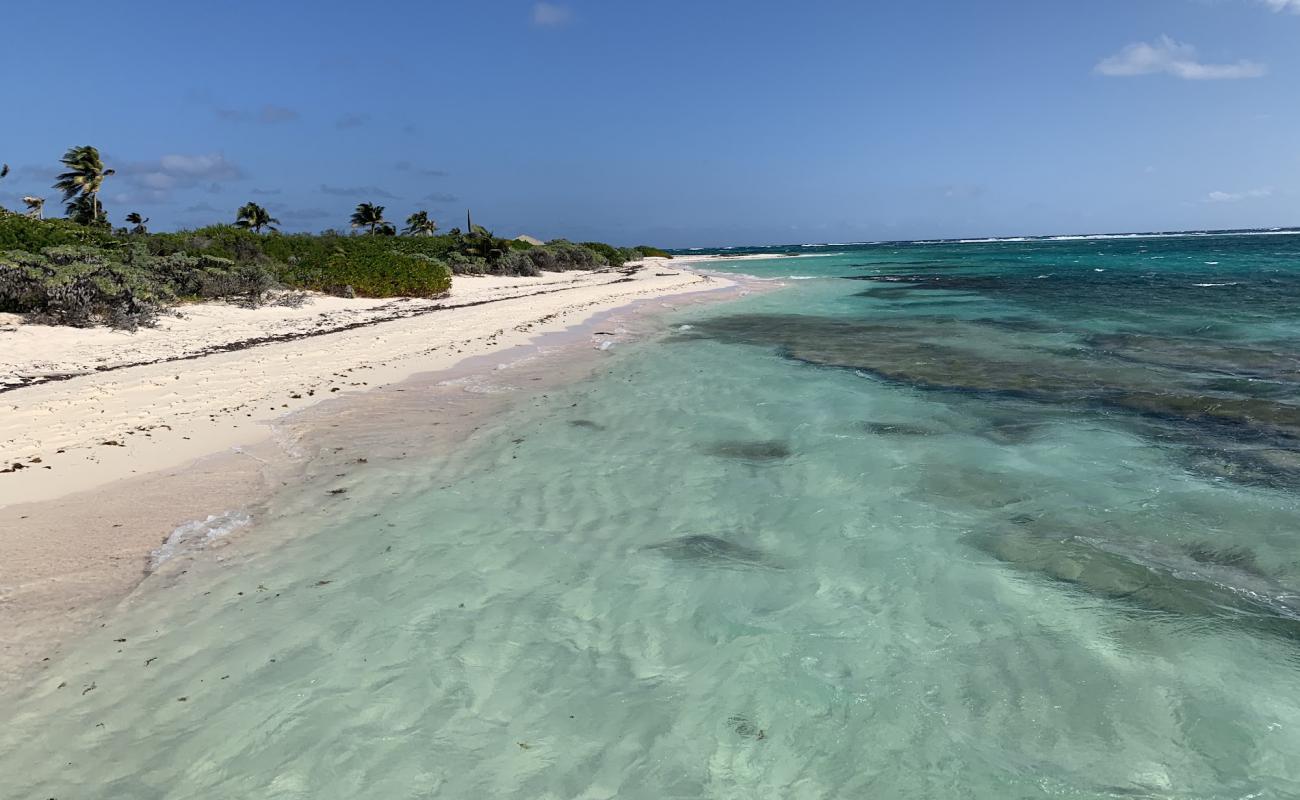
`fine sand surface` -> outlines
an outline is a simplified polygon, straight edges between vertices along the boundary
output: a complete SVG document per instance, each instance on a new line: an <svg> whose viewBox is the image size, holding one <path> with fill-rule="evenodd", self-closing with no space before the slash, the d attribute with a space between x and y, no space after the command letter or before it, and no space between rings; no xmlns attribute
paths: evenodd
<svg viewBox="0 0 1300 800"><path fill-rule="evenodd" d="M722 298L737 282L683 270L679 264L653 260L639 271L549 274L538 278L457 277L450 297L437 300L348 300L321 296L298 308L198 304L137 333L27 325L0 314L0 564L0 607L7 633L0 645L0 689L12 684L57 651L58 643L94 621L147 576L155 550L180 525L254 504L276 486L303 478L301 465L330 450L339 453L363 439L372 418L425 417L436 404L438 420L415 425L400 454L464 438L477 416L502 406L502 399L461 386L471 375L540 360L535 342L552 343L543 349L587 352L619 337L606 330L608 313L638 304L659 309L683 296ZM517 381L554 381L578 375L549 361L510 372Z"/></svg>

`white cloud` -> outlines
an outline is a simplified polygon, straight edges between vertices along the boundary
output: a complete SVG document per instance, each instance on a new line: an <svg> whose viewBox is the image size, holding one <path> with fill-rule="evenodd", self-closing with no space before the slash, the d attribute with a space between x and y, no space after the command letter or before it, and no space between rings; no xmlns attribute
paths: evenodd
<svg viewBox="0 0 1300 800"><path fill-rule="evenodd" d="M1288 11L1295 13L1300 14L1300 0L1260 0L1266 5L1274 11L1279 12Z"/></svg>
<svg viewBox="0 0 1300 800"><path fill-rule="evenodd" d="M1268 188L1259 188L1238 192L1234 192L1212 191L1204 198L1204 202L1211 203L1233 203L1248 199L1258 199L1268 197L1272 195L1272 190Z"/></svg>
<svg viewBox="0 0 1300 800"><path fill-rule="evenodd" d="M566 6L548 2L538 2L533 5L532 18L534 25L545 27L557 27L565 24L571 19L572 11Z"/></svg>
<svg viewBox="0 0 1300 800"><path fill-rule="evenodd" d="M119 173L127 183L143 191L142 200L163 201L172 190L193 188L204 184L209 190L224 181L238 180L244 177L242 170L220 153L187 155L183 154L171 154L162 156L157 162L128 163L119 168Z"/></svg>
<svg viewBox="0 0 1300 800"><path fill-rule="evenodd" d="M1099 74L1115 77L1123 77L1162 73L1189 80L1258 78L1266 74L1267 68L1261 63L1243 60L1228 64L1210 64L1197 61L1195 47L1174 40L1167 36L1163 36L1154 43L1141 42L1128 45L1118 53L1099 62L1093 70Z"/></svg>

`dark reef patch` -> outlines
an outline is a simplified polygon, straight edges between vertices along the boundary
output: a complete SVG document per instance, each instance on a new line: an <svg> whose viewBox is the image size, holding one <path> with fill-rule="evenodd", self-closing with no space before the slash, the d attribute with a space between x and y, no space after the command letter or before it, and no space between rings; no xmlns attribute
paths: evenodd
<svg viewBox="0 0 1300 800"><path fill-rule="evenodd" d="M1298 487L1300 482L1300 420L1300 360L1277 345L1261 347L1206 338L1192 343L1181 337L1131 336L1081 337L1078 346L1063 346L1058 335L1048 339L978 321L942 317L861 319L790 314L741 314L720 316L697 322L688 336L773 348L790 359L816 366L838 368L917 389L975 396L999 402L1026 401L1060 411L1101 413L1162 444L1193 448L1187 457L1204 467L1206 448L1215 452L1214 460L1234 467L1210 470L1230 480L1255 485ZM1032 437L1035 425L1015 420L995 423L986 433L992 440L1012 443ZM1262 391L1233 391L1253 386L1262 381Z"/></svg>
<svg viewBox="0 0 1300 800"><path fill-rule="evenodd" d="M712 456L751 462L772 462L788 458L793 454L787 443L777 440L727 440L706 445L702 448L705 453Z"/></svg>
<svg viewBox="0 0 1300 800"><path fill-rule="evenodd" d="M1125 544L1051 528L1035 522L1010 523L1000 530L966 537L969 544L1014 568L1072 586L1089 594L1144 609L1181 617L1212 619L1226 628L1239 628L1300 641L1300 607L1296 603L1296 592L1266 576L1250 552L1239 548L1215 549L1201 544L1180 550L1166 550L1148 544Z"/></svg>
<svg viewBox="0 0 1300 800"><path fill-rule="evenodd" d="M736 543L720 537L706 534L690 534L648 546L643 549L655 552L671 560L703 566L724 567L742 567L782 568L768 554L761 550Z"/></svg>

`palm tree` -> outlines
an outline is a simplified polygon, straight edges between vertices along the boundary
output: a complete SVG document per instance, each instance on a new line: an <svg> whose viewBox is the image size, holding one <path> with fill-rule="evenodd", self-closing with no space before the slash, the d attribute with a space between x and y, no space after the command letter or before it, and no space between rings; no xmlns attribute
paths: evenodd
<svg viewBox="0 0 1300 800"><path fill-rule="evenodd" d="M351 226L355 229L369 226L369 233L373 235L378 227L386 223L383 217L384 206L379 206L369 203L362 203L357 206L351 217Z"/></svg>
<svg viewBox="0 0 1300 800"><path fill-rule="evenodd" d="M94 199L88 194L79 194L65 204L65 212L67 217L74 222L87 226L109 227L109 222L106 214L102 208L98 208L97 213Z"/></svg>
<svg viewBox="0 0 1300 800"><path fill-rule="evenodd" d="M134 226L131 230L131 234L146 234L147 230L146 226L150 219L143 217L137 212L132 212L125 216L125 221Z"/></svg>
<svg viewBox="0 0 1300 800"><path fill-rule="evenodd" d="M413 213L406 219L406 226L403 233L407 235L411 235L432 236L437 229L437 225L435 221L430 218L427 211L422 210Z"/></svg>
<svg viewBox="0 0 1300 800"><path fill-rule="evenodd" d="M27 207L27 215L36 219L43 219L43 207L45 202L45 198L32 196L24 196L22 200Z"/></svg>
<svg viewBox="0 0 1300 800"><path fill-rule="evenodd" d="M0 179L5 177L10 173L10 169L9 164L5 163L0 165Z"/></svg>
<svg viewBox="0 0 1300 800"><path fill-rule="evenodd" d="M90 223L100 223L102 214L98 198L104 179L115 174L115 170L105 168L97 148L90 146L70 147L61 159L67 170L58 176L53 187L63 192L63 198L65 202L84 198L84 202L68 203L69 215L81 219L89 218Z"/></svg>
<svg viewBox="0 0 1300 800"><path fill-rule="evenodd" d="M279 220L270 216L266 209L255 203L249 201L237 211L237 218L234 224L238 227L252 230L257 233L261 232L263 227L270 227L274 230L272 226L280 224Z"/></svg>

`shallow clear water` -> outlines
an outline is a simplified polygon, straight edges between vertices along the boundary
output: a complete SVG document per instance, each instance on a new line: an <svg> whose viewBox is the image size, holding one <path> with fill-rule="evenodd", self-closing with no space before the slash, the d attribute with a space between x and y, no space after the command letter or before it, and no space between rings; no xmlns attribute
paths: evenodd
<svg viewBox="0 0 1300 800"><path fill-rule="evenodd" d="M1282 797L1300 794L1300 574L1296 391L1300 237L1255 237L856 248L799 260L734 263L734 270L769 276L813 276L784 290L670 316L665 337L616 352L600 375L509 412L446 459L372 464L348 475L346 496L287 492L258 538L284 542L159 579L28 696L3 701L9 724L0 733L0 796L89 798L692 797Z"/></svg>

